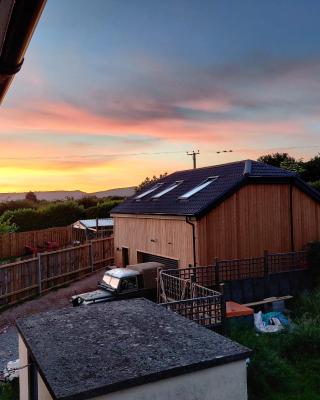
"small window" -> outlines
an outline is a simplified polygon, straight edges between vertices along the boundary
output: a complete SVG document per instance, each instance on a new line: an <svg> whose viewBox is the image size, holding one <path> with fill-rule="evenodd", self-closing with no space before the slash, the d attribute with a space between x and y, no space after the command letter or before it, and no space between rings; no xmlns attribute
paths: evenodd
<svg viewBox="0 0 320 400"><path fill-rule="evenodd" d="M178 198L182 200L187 199L188 199L195 194L202 190L213 182L218 178L218 176L214 176L208 178L203 182Z"/></svg>
<svg viewBox="0 0 320 400"><path fill-rule="evenodd" d="M152 199L156 199L160 198L160 197L174 189L182 183L184 181L176 181L176 182L170 185L166 188L159 192L153 196L152 195Z"/></svg>
<svg viewBox="0 0 320 400"><path fill-rule="evenodd" d="M164 184L162 183L158 183L152 187L144 192L140 194L135 197L135 200L139 200L144 197L156 190Z"/></svg>
<svg viewBox="0 0 320 400"><path fill-rule="evenodd" d="M134 275L134 277L130 277L124 278L121 279L120 287L120 291L125 291L134 290L138 289L137 279Z"/></svg>

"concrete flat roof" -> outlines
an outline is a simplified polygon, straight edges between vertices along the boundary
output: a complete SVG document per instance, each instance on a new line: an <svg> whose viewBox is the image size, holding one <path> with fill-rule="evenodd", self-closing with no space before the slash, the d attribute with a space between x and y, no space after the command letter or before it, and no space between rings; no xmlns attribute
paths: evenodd
<svg viewBox="0 0 320 400"><path fill-rule="evenodd" d="M17 327L27 347L34 359L40 373L54 399L86 399L131 387L247 358L250 354L250 350L220 335L206 329L156 304L144 299L134 299L52 311L17 320Z"/></svg>

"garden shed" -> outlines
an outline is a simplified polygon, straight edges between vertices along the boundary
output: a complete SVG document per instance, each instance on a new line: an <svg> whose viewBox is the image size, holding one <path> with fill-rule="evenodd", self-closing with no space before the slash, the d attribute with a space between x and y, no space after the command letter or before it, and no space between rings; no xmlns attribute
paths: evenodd
<svg viewBox="0 0 320 400"><path fill-rule="evenodd" d="M115 249L115 261L117 265L131 264L148 261L158 261L174 267L184 267L190 265L211 265L215 257L223 259L235 259L261 256L265 250L272 252L288 252L301 250L308 242L320 239L320 194L298 177L295 173L260 162L248 160L225 164L176 172L165 177L143 189L113 209Z"/></svg>
<svg viewBox="0 0 320 400"><path fill-rule="evenodd" d="M164 400L221 400L247 400L246 360L251 354L250 350L220 335L198 325L156 304L144 299L133 299L126 301L117 301L90 306L53 311L18 320L17 325L19 332L20 384L20 400L36 399L43 400L73 400L80 399L141 400L145 399Z"/></svg>

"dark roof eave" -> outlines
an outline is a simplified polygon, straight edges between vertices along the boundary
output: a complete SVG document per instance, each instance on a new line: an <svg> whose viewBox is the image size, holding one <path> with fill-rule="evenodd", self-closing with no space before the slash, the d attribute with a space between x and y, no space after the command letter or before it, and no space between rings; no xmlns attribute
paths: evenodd
<svg viewBox="0 0 320 400"><path fill-rule="evenodd" d="M16 73L18 73L23 63L25 53L47 0L30 0L22 1L15 2L9 21L2 48L0 54L0 104L5 96Z"/></svg>

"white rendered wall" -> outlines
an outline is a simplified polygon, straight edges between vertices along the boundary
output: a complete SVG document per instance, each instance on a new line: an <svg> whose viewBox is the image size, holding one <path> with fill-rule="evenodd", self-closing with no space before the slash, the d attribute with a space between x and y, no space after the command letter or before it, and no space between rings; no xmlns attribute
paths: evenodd
<svg viewBox="0 0 320 400"><path fill-rule="evenodd" d="M38 400L53 400L51 395L50 394L48 390L39 373L38 374Z"/></svg>
<svg viewBox="0 0 320 400"><path fill-rule="evenodd" d="M28 383L28 368L24 368L19 371L19 382L20 400L29 400ZM28 354L27 349L20 335L18 335L19 343L19 351L20 367L24 366L28 364Z"/></svg>
<svg viewBox="0 0 320 400"><path fill-rule="evenodd" d="M247 400L247 376L245 360L210 368L151 383L116 392L106 395L92 398L95 400Z"/></svg>

